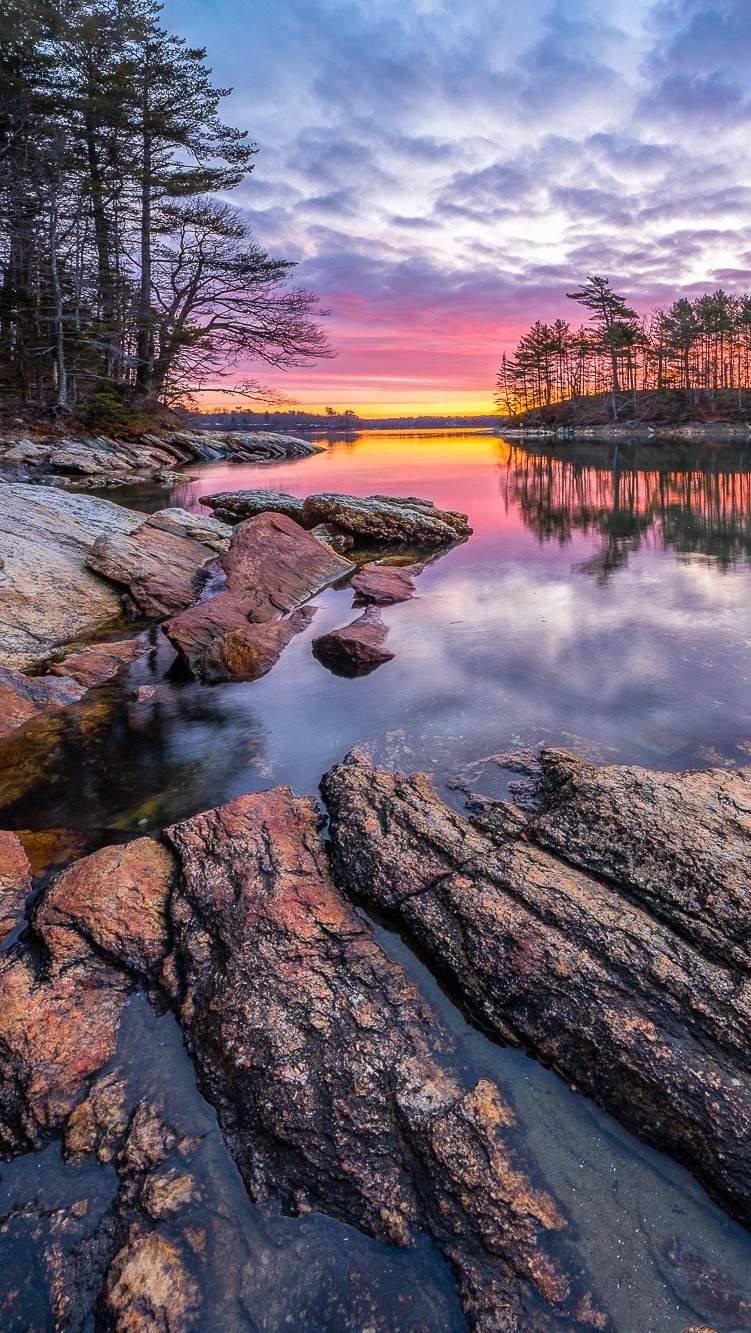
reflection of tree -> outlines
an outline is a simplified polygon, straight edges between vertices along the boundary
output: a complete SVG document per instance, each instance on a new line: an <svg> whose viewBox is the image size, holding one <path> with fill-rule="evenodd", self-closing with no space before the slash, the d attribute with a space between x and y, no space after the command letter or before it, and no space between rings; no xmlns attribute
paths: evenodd
<svg viewBox="0 0 751 1333"><path fill-rule="evenodd" d="M751 563L751 456L747 451L616 445L605 453L602 447L539 450L516 444L506 446L500 466L502 487L507 504L515 506L541 543L553 541L567 545L576 533L601 536L602 550L580 567L603 582L649 540L683 554L701 553L712 558L724 569L742 561Z"/></svg>

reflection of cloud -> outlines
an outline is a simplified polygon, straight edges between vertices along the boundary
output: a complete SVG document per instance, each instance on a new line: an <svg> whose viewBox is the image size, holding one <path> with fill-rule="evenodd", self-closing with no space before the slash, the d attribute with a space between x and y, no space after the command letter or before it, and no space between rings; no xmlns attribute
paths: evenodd
<svg viewBox="0 0 751 1333"><path fill-rule="evenodd" d="M591 270L608 272L641 305L718 281L742 288L748 280L749 144L751 10L745 0L726 0L722 7L695 0L490 0L418 0L286 0L283 7L259 0L250 25L236 0L169 0L167 15L175 27L208 47L219 82L234 82L233 111L262 148L255 171L238 193L266 246L300 261L299 279L314 286L336 317L334 340L355 365L363 332L402 321L409 347L412 328L432 331L421 365L429 384L438 347L453 356L463 328L475 349L453 376L488 404L499 351L535 316L578 315L566 306L564 290ZM391 356L400 358L397 342L389 342ZM327 384L337 369L322 367Z"/></svg>

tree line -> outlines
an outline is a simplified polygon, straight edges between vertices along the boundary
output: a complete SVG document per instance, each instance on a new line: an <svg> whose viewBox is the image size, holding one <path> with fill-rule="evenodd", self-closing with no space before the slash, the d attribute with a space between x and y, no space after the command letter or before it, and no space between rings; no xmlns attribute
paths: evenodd
<svg viewBox="0 0 751 1333"><path fill-rule="evenodd" d="M149 0L6 0L0 19L0 392L6 401L64 411L98 402L103 409L157 401L173 403L255 360L286 368L331 353L319 323L316 296L289 283L294 264L271 256L254 241L245 218L223 198L251 171L257 149L244 132L222 122L219 106L230 90L214 86L204 50L192 48L160 25L160 4ZM239 387L259 392L256 380Z"/></svg>
<svg viewBox="0 0 751 1333"><path fill-rule="evenodd" d="M720 289L691 300L683 298L640 317L627 303L626 297L613 291L608 278L592 276L578 289L566 296L591 312L588 322L575 328L563 318L549 324L538 320L520 340L512 357L504 355L497 379L496 403L503 414L511 415L584 396L609 393L615 418L625 394L672 389L697 392L751 389L751 296L730 294Z"/></svg>

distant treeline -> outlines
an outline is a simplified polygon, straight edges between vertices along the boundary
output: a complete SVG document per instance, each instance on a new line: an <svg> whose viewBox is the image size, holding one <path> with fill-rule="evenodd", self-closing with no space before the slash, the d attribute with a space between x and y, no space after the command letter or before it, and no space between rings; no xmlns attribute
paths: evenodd
<svg viewBox="0 0 751 1333"><path fill-rule="evenodd" d="M489 428L497 425L497 416L493 414L468 416L429 415L375 418L361 418L352 410L340 412L328 410L322 414L299 411L281 411L267 412L243 410L192 413L187 418L188 424L196 428L241 431L268 430L287 432L311 430L324 430L331 433L351 433L375 429L401 430L455 428Z"/></svg>
<svg viewBox="0 0 751 1333"><path fill-rule="evenodd" d="M328 351L314 318L315 297L286 284L294 264L271 257L254 242L241 213L222 199L251 170L256 149L244 133L220 121L219 107L228 90L213 86L204 53L161 28L158 0L5 0L0 13L0 391L6 404L66 412L88 409L104 419L127 415L129 404L177 402L192 390L212 387L235 367L256 358L276 366L294 366Z"/></svg>
<svg viewBox="0 0 751 1333"><path fill-rule="evenodd" d="M619 395L675 389L698 392L751 388L751 297L731 295L720 289L691 300L683 297L642 317L629 307L625 297L614 292L607 278L590 277L580 289L566 296L591 311L589 323L575 328L562 318L549 325L538 320L520 340L512 357L504 355L497 379L496 401L502 414L514 415L579 397L610 393L613 416L619 415Z"/></svg>

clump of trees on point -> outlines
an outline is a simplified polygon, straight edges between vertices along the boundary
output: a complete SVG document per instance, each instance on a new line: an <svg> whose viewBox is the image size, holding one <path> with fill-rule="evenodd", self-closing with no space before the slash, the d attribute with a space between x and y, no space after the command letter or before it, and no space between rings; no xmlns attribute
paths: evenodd
<svg viewBox="0 0 751 1333"><path fill-rule="evenodd" d="M576 328L561 318L550 324L539 321L521 338L512 357L504 355L497 379L496 403L502 412L512 415L575 398L610 393L613 416L617 416L624 394L672 389L697 392L751 389L751 296L732 295L720 289L691 300L683 298L640 317L627 303L626 298L613 290L607 278L592 276L576 291L566 295L590 311L589 323Z"/></svg>
<svg viewBox="0 0 751 1333"><path fill-rule="evenodd" d="M294 264L271 256L254 242L243 214L221 198L251 172L257 148L244 133L222 122L218 108L229 90L215 87L203 52L162 28L158 0L6 0L0 15L0 401L65 410L85 405L115 416L130 403L174 402L254 359L285 368L330 353L318 322L315 296L288 283Z"/></svg>

